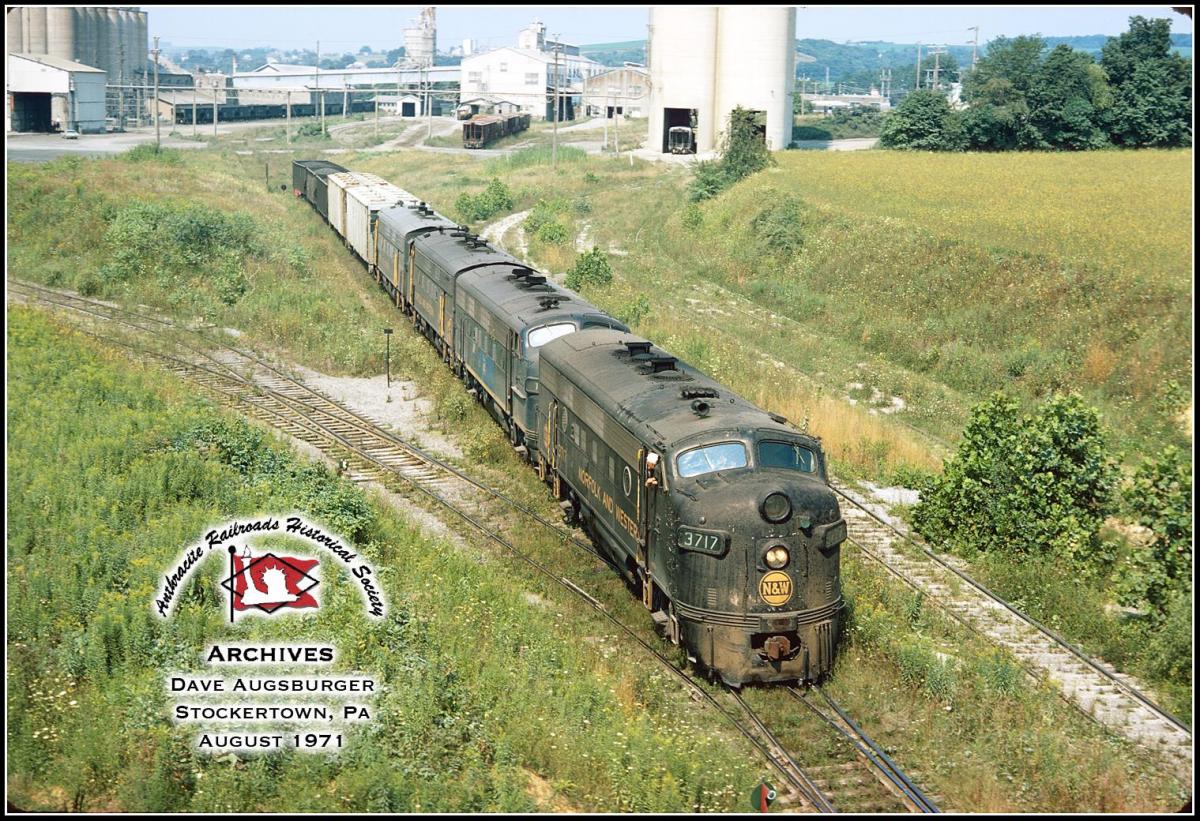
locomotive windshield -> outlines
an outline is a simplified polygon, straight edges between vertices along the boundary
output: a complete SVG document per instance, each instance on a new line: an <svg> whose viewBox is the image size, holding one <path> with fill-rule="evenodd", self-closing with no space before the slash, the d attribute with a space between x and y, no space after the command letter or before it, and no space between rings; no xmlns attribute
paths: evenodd
<svg viewBox="0 0 1200 821"><path fill-rule="evenodd" d="M568 323L557 323L543 326L530 330L527 337L527 347L531 349L539 347L555 339L573 332L577 329L574 324Z"/></svg>
<svg viewBox="0 0 1200 821"><path fill-rule="evenodd" d="M746 467L748 458L745 446L739 442L726 442L728 443L714 444L692 449L680 454L676 459L679 476L686 478L698 476L718 471Z"/></svg>
<svg viewBox="0 0 1200 821"><path fill-rule="evenodd" d="M811 450L797 443L781 441L763 441L758 443L758 462L760 467L782 468L800 471L806 473L813 473L817 472L816 458Z"/></svg>

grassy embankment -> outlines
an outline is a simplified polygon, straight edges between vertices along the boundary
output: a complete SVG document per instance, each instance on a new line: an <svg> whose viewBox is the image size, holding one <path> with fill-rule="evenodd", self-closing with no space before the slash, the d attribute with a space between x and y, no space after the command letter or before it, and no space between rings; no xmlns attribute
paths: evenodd
<svg viewBox="0 0 1200 821"><path fill-rule="evenodd" d="M181 158L181 166L142 166L147 172L130 177L128 166L114 160L50 166L30 172L13 191L25 208L32 188L47 209L63 195L79 218L83 234L46 235L27 212L14 210L12 233L20 243L25 275L73 285L110 259L102 240L116 204L138 198L163 199L156 176L171 174L170 198L252 209L266 236L305 248L315 262L304 279L286 261L245 257L250 288L232 307L201 289L173 310L245 329L251 341L280 348L305 364L346 372L377 372L382 364L370 347L371 327L390 316L386 304L325 228L308 230L319 222L309 209L262 189L260 159L206 154ZM909 618L913 605L876 591L877 584L854 582L854 564L848 563L847 592L858 608L878 611L890 618L889 640L851 644L833 684L841 697L853 692L889 706L881 727L865 716L870 731L894 732L893 739L922 739L905 750L905 763L928 774L928 787L960 803L982 793L1000 797L987 806L1035 808L1098 806L1168 806L1174 798L1167 782L1150 777L1126 778L1126 747L1101 738L1049 693L1024 693L1020 696L1060 766L1050 772L1041 758L1011 760L1029 731L1029 724L991 726L985 740L976 736L999 702L978 698L973 671L991 651L971 649L958 639L938 646L956 657L945 669L929 647L936 635L925 620ZM568 153L557 173L531 155L464 166L459 158L411 154L346 160L348 166L381 172L446 210L462 190L478 191L494 173L510 182L520 210L543 200L570 195L567 218L609 231L614 221L637 219L631 198L668 222L676 212L683 175L642 166L582 159ZM653 339L663 339L654 322L679 343L706 342L730 363L719 375L754 396L755 379L780 381L780 371L794 382L771 386L775 396L794 394L803 377L790 366L743 367L761 352L739 336L756 327L752 322L730 322L696 330L652 316L641 324ZM491 427L443 378L439 363L418 339L409 349L406 334L399 334L402 361L438 400L442 416L467 436L495 442ZM621 307L639 293L629 281L627 265L644 264L637 249L655 235L653 221L640 236L635 223L621 238L631 257L615 258L620 280L594 299ZM524 499L545 501L543 492L502 448L482 448L496 467L495 477L508 476ZM344 339L333 334L279 335L276 309L294 329L337 316L344 337L363 339L345 358L335 356ZM136 295L139 300L172 309L168 294L148 277L137 287L117 280L93 285L111 296ZM623 588L601 572L581 576L618 612L636 611ZM663 279L664 287L651 293L653 312L671 310L671 298L693 298L697 282ZM882 441L891 441L896 427L826 396L844 418L876 426ZM939 760L978 754L974 768L939 769ZM796 331L793 324L771 329L777 345ZM1028 785L1024 794L1004 791L1011 778ZM741 310L740 303L725 292L723 305ZM896 682L884 697L878 685L887 679ZM946 689L947 672L960 685ZM855 448L841 464L852 467ZM300 281L305 299L293 299ZM612 207L624 203L626 211L613 214ZM63 256L83 263L64 266ZM1109 782L1123 785L1114 796ZM570 251L550 249L569 259Z"/></svg>
<svg viewBox="0 0 1200 821"><path fill-rule="evenodd" d="M644 658L604 631L593 613L520 572L485 546L468 548L423 535L359 488L291 455L259 430L192 397L192 390L167 374L139 366L34 311L14 307L9 314L8 705L8 784L10 800L24 809L92 811L512 811L544 809L731 810L764 774L739 743ZM164 675L173 670L198 670L205 643L219 639L332 641L338 648L338 669L365 672L383 682L372 725L352 729L347 749L336 756L285 753L233 763L190 750L193 729L170 724ZM320 611L308 616L226 623L218 583L220 561L209 562L167 622L150 615L160 575L205 526L232 517L301 509L352 540L380 572L391 613L383 623L370 624L348 576L327 569Z"/></svg>

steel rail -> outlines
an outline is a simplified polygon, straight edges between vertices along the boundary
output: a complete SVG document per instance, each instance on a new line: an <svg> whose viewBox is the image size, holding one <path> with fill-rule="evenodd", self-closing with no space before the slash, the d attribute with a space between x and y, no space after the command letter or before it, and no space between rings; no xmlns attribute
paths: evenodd
<svg viewBox="0 0 1200 821"><path fill-rule="evenodd" d="M1164 720L1190 735L1192 731L1190 726L1158 704L1138 689L1121 680L1114 672L1098 662L1084 650L1036 619L1024 613L984 585L940 557L926 544L905 533L840 488L830 484L831 489L882 526L887 528L909 544L915 547L940 566L950 572L1067 651L1105 678L1123 692L1141 703Z"/></svg>

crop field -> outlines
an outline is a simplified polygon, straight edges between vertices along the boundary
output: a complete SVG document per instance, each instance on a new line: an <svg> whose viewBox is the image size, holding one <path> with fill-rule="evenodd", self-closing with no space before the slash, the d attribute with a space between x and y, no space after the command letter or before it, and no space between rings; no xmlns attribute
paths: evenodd
<svg viewBox="0 0 1200 821"><path fill-rule="evenodd" d="M687 171L561 151L557 170L543 147L495 160L416 152L342 154L336 162L393 180L457 220L460 195L478 196L496 178L511 192L511 206L486 220L526 210L567 230L528 232L528 253L555 274L573 264L578 236L608 252L616 279L585 295L733 388L821 434L840 474L893 481L912 469L933 470L970 406L995 386L1032 400L1052 389L1077 385L1101 408L1122 449L1182 439L1176 404L1190 401L1190 154L1166 152L1007 157L860 154L781 154L778 165L699 207L686 204ZM392 573L388 593L430 608L402 631L400 663L352 625L325 625L366 642L358 664L415 689L411 700L397 699L378 758L365 754L348 766L302 760L285 768L331 785L298 809L741 809L743 787L764 775L746 748L687 699L663 695L649 663L605 643L561 641L563 620L594 637L582 611L525 576L436 543L382 505L293 458L273 504L325 504L366 515L368 540L381 564L418 569L427 580ZM116 485L102 493L118 522L128 499L155 511L163 456L153 444L224 415L188 401L173 380L141 368L127 390L128 366L44 319L10 310L10 442L10 486L20 488L9 558L10 622L19 616L19 675L9 677L10 705L68 676L80 705L119 716L119 731L101 738L64 705L19 703L56 733L44 739L30 718L11 750L27 775L8 784L31 808L253 810L296 791L264 760L239 771L192 758L176 768L171 728L151 717L157 669L122 649L165 641L139 621L131 598L155 572L104 529L104 553L91 551L79 517L109 515L66 489L82 481L81 464L57 464L51 454L75 450L112 461ZM313 211L278 189L290 181L289 155L246 156L218 149L9 168L9 272L22 277L240 330L246 341L328 374L363 375L383 372L382 327L396 322L391 305ZM846 592L854 607L831 691L953 808L985 810L1170 810L1184 790L1133 749L1107 736L926 604L846 555ZM482 411L470 403L427 344L405 330L392 336L392 374L415 380L433 406L433 422L455 435L470 463L523 501L554 508ZM263 488L262 478L239 476L208 447L194 497L170 499L151 553L166 555L183 543L188 523L238 509L229 488ZM460 595L424 582L434 577L474 588L468 605L530 637L516 669L499 634L486 637L499 660L475 671L471 642L439 640L470 618ZM613 611L637 624L640 606L606 573L571 565ZM1078 197L1112 200L1107 228L1080 226L1095 242L1076 237L1071 203ZM68 563L48 563L47 543L64 544L79 566L103 565L91 578L60 578ZM1053 623L1072 605L1063 579L1039 616ZM87 429L37 423L66 416L59 408L86 408ZM1102 604L1089 600L1090 630L1105 630ZM554 698L535 685L552 670L570 670L554 679ZM78 587L104 618L70 604ZM530 590L551 604L525 614ZM37 416L13 401L37 394ZM641 781L621 782L627 766L642 772ZM549 740L543 726L573 727ZM186 805L169 803L183 784ZM1041 241L1023 226L1044 225ZM44 531L34 521L52 510Z"/></svg>

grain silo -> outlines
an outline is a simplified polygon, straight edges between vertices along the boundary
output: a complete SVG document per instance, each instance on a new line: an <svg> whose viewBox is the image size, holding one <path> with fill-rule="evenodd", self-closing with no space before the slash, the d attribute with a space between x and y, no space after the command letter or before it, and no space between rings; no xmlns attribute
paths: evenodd
<svg viewBox="0 0 1200 821"><path fill-rule="evenodd" d="M692 127L695 153L715 151L728 127L730 113L739 106L755 113L768 147L773 150L787 148L791 138L794 65L795 8L789 7L724 6L720 7L651 7L650 16L649 56L651 91L648 146L666 152L670 150L671 128Z"/></svg>
<svg viewBox="0 0 1200 821"><path fill-rule="evenodd" d="M143 60L144 65L149 58L148 11L135 11L136 23L136 43Z"/></svg>

